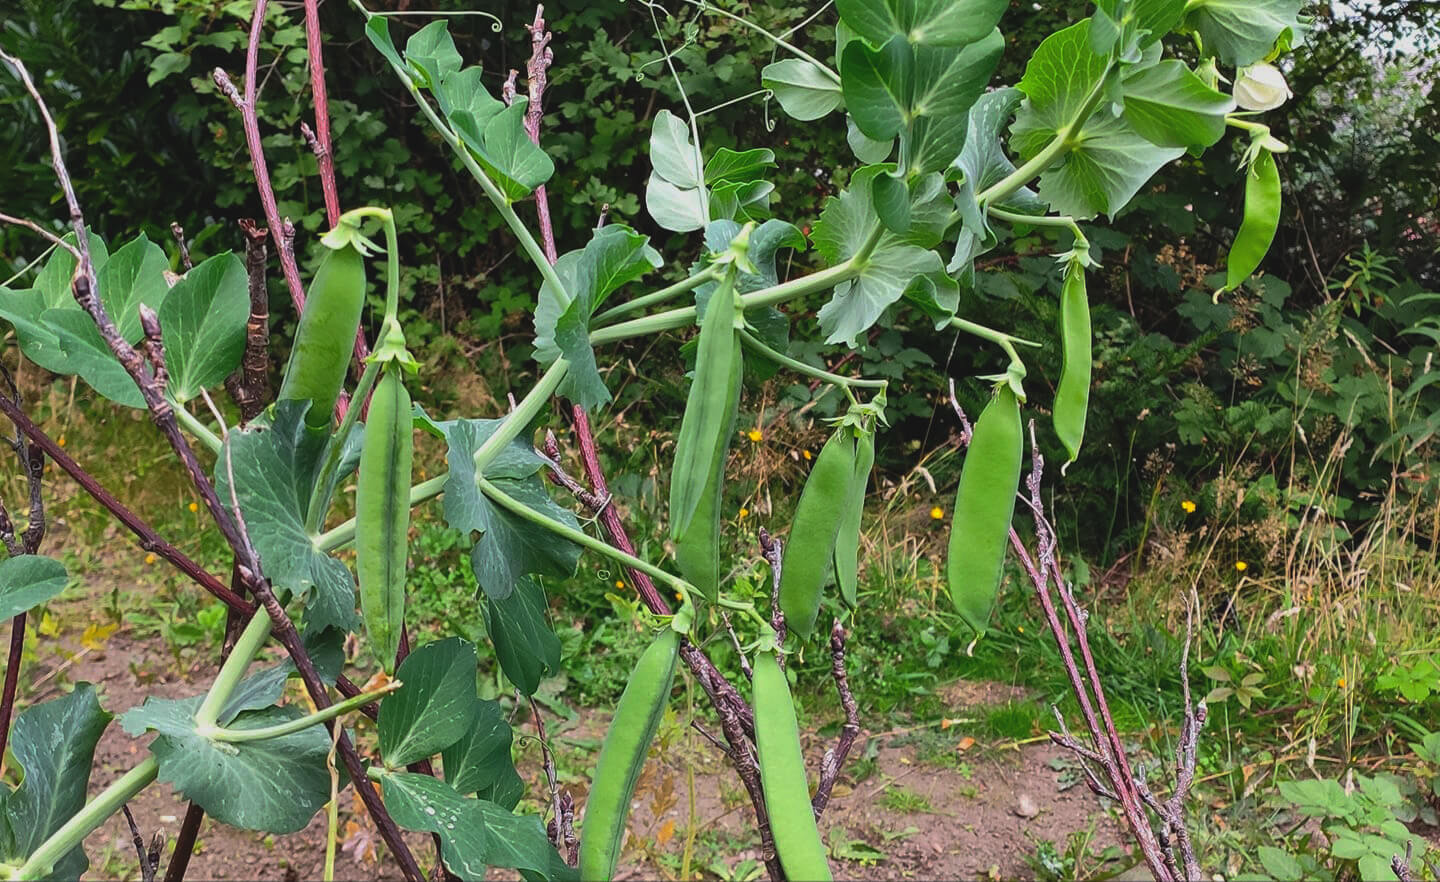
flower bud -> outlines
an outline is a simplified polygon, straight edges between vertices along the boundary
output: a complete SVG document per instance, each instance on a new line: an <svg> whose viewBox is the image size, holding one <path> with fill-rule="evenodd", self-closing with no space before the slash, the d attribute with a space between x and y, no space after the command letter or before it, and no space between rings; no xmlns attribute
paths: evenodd
<svg viewBox="0 0 1440 882"><path fill-rule="evenodd" d="M1239 107L1246 110L1265 111L1279 107L1293 96L1281 71L1273 65L1261 62L1240 70L1234 86L1233 95Z"/></svg>

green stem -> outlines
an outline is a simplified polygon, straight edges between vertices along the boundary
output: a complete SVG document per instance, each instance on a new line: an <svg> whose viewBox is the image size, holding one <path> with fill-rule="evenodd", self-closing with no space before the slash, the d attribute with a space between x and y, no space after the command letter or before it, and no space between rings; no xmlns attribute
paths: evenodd
<svg viewBox="0 0 1440 882"><path fill-rule="evenodd" d="M1003 347L1009 347L1016 344L1036 348L1041 348L1043 344L1001 332L957 316L950 319L950 324L959 330L994 343Z"/></svg>
<svg viewBox="0 0 1440 882"><path fill-rule="evenodd" d="M392 210L373 206L364 206L344 213L340 220L367 217L375 218L381 221L386 233L387 265L387 294L385 320L395 320L398 311L399 285L400 270L398 248L398 234Z"/></svg>
<svg viewBox="0 0 1440 882"><path fill-rule="evenodd" d="M883 389L888 386L888 381L845 377L805 363L783 354L762 342L747 330L741 329L739 333L742 341L762 355L797 372L831 384L847 388L852 387L860 388Z"/></svg>
<svg viewBox="0 0 1440 882"><path fill-rule="evenodd" d="M1075 116L1063 127L1057 130L1055 137L1032 158L1002 180L980 192L976 199L982 206L1005 198L1018 190L1045 171L1062 155L1072 147L1079 129L1094 111L1104 95L1104 85L1110 69L1108 63L1106 70L1097 81L1090 94Z"/></svg>
<svg viewBox="0 0 1440 882"><path fill-rule="evenodd" d="M475 452L473 458L478 474L483 474L484 468L535 419L554 393L568 370L568 361L558 358L511 413L507 415L494 432ZM315 546L327 554L354 540L356 526L353 518L316 537ZM412 507L439 496L449 478L448 473L443 473L410 488L410 503Z"/></svg>
<svg viewBox="0 0 1440 882"><path fill-rule="evenodd" d="M814 65L828 78L838 86L841 82L839 75L814 57L762 27L740 16L701 0L685 0L683 1L702 10L714 13L730 19L763 35L777 46Z"/></svg>
<svg viewBox="0 0 1440 882"><path fill-rule="evenodd" d="M987 206L986 210L989 215L1012 224L1022 224L1037 227L1056 227L1070 230L1077 243L1089 244L1074 217L1068 216L1034 215L1011 212L992 206Z"/></svg>
<svg viewBox="0 0 1440 882"><path fill-rule="evenodd" d="M525 520L550 531L578 545L605 555L630 568L647 574L656 580L688 595L697 591L690 583L632 555L618 549L581 531L553 519L533 509L508 494L487 479L481 477L476 480L480 490L493 501Z"/></svg>
<svg viewBox="0 0 1440 882"><path fill-rule="evenodd" d="M357 405L349 407L337 431L331 438L330 449L314 483L306 512L304 527L307 534L314 535L322 528L330 502L331 480L339 466L349 436L358 420L359 414L381 370L381 364L376 361L369 361L351 399Z"/></svg>
<svg viewBox="0 0 1440 882"><path fill-rule="evenodd" d="M158 761L151 755L105 789L53 833L28 857L11 878L23 880L48 878L53 871L54 864L83 842L87 835L97 829L113 814L156 779L158 771Z"/></svg>
<svg viewBox="0 0 1440 882"><path fill-rule="evenodd" d="M172 402L173 411L182 427L214 454L218 454L224 445L222 439L202 421L183 406Z"/></svg>
<svg viewBox="0 0 1440 882"><path fill-rule="evenodd" d="M194 718L198 730L215 726L224 707L241 681L249 665L269 637L271 630L271 618L262 612L253 615L240 635L217 675Z"/></svg>
<svg viewBox="0 0 1440 882"><path fill-rule="evenodd" d="M358 695L305 716L273 726L254 729L239 729L215 728L211 730L199 730L201 734L215 741L234 743L252 742L283 737L323 723L391 693L403 685L400 681L391 681L384 687L375 691Z"/></svg>
<svg viewBox="0 0 1440 882"><path fill-rule="evenodd" d="M651 293L617 305L593 317L591 321L592 327L599 327L622 315L641 310L667 301L679 295L693 290L710 281L717 279L719 274L712 266L693 276Z"/></svg>

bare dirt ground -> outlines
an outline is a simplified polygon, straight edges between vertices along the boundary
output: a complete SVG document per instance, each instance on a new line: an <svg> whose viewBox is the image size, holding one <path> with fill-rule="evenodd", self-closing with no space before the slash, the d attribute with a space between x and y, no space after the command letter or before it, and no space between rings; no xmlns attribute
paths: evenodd
<svg viewBox="0 0 1440 882"><path fill-rule="evenodd" d="M1042 838L1062 846L1071 832L1091 831L1094 851L1122 842L1121 830L1084 787L1062 753L1045 742L1007 746L975 743L942 763L921 762L901 733L870 733L861 739L819 827L831 848L837 879L1026 879L1036 875L1025 861ZM680 720L665 724L636 794L621 879L675 879L681 873L688 849L691 877L748 879L763 874L749 803L721 753ZM124 629L85 643L80 632L97 614L77 608L62 632L30 665L30 702L49 699L78 680L96 683L103 706L117 715L150 695L179 697L201 693L216 669L208 651L179 660L155 638L140 640ZM246 880L319 879L323 868L326 822L322 812L302 832L285 837L250 833L205 822L188 874L189 879ZM583 810L585 789L609 717L605 712L578 711L572 718L548 721L561 781ZM349 789L339 797L342 850L337 856L337 879L400 878ZM117 816L86 840L91 879L140 879L138 860L124 816ZM145 739L131 739L116 722L108 728L99 745L89 792L96 793L145 756ZM173 840L186 805L167 783L157 782L129 806L145 839L161 829ZM520 767L530 784L524 805L534 810L547 801L538 747L531 724L516 720ZM996 684L955 684L947 695L950 705L968 710L1014 698L1014 689ZM830 741L810 732L804 742L813 772ZM424 868L434 867L434 849L426 836L411 841ZM363 749L373 731L362 725L358 728ZM516 878L512 872L496 871L492 878Z"/></svg>

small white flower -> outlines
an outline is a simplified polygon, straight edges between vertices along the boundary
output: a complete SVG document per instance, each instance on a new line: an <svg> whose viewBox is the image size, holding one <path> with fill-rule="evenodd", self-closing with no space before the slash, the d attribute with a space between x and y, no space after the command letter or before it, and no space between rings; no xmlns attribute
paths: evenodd
<svg viewBox="0 0 1440 882"><path fill-rule="evenodd" d="M1256 111L1268 111L1280 106L1293 95L1281 71L1273 65L1261 62L1242 69L1237 76L1233 91L1234 98L1241 109Z"/></svg>

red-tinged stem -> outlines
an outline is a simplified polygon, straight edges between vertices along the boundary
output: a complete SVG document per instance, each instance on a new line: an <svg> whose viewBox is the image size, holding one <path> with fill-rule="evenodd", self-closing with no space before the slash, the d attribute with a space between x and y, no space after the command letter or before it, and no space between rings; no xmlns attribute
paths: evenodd
<svg viewBox="0 0 1440 882"><path fill-rule="evenodd" d="M4 677L3 694L0 698L0 756L3 756L8 743L23 652L27 614L23 612L11 619L11 631L6 671Z"/></svg>

